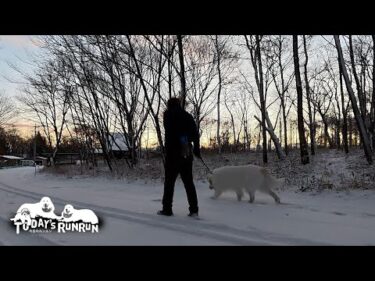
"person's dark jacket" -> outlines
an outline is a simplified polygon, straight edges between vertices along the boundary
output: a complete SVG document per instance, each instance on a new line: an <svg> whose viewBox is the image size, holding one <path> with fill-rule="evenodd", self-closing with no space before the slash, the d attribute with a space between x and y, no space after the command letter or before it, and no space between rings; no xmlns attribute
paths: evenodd
<svg viewBox="0 0 375 281"><path fill-rule="evenodd" d="M192 115L187 112L181 108L172 108L165 111L164 116L165 140L165 147L167 156L172 157L176 157L181 154L182 146L181 141L181 137L186 136L190 147L192 142L194 144L193 149L193 154L200 158L200 152L199 133L196 125Z"/></svg>

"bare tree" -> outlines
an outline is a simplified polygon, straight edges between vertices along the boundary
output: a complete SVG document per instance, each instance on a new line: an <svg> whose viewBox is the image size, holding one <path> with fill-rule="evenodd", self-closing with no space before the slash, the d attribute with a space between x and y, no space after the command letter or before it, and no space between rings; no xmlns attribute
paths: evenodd
<svg viewBox="0 0 375 281"><path fill-rule="evenodd" d="M257 35L255 37L250 35L250 39L245 35L246 45L250 53L252 65L254 69L254 73L259 95L260 100L261 116L261 125L264 129L262 130L263 162L265 165L268 161L267 152L267 142L266 121L266 108L264 94L263 74L262 63L261 53L260 48L261 36Z"/></svg>
<svg viewBox="0 0 375 281"><path fill-rule="evenodd" d="M364 123L365 121L366 123L366 106L365 97L362 86L360 82L356 68L356 64L354 54L353 44L352 35L349 35L349 50L350 58L352 73L353 74L356 85L359 104L360 113Z"/></svg>
<svg viewBox="0 0 375 281"><path fill-rule="evenodd" d="M328 142L330 148L334 147L333 139L331 137L329 132L330 122L331 119L329 114L331 113L332 109L333 99L335 95L331 85L332 81L331 79L327 79L327 74L329 75L328 63L325 63L322 70L318 74L314 76L314 88L309 90L313 95L311 101L314 106L319 114L322 120L324 127L324 146Z"/></svg>
<svg viewBox="0 0 375 281"><path fill-rule="evenodd" d="M233 147L236 147L237 143L236 138L236 127L233 113L232 112L230 109L228 102L228 95L224 95L224 103L227 110L230 116L230 121L232 129L233 141ZM231 102L231 104L234 104L234 102Z"/></svg>
<svg viewBox="0 0 375 281"><path fill-rule="evenodd" d="M373 58L372 65L373 63L372 72L372 96L370 110L371 129L372 139L372 148L374 151L375 147L375 35L372 35L372 52Z"/></svg>
<svg viewBox="0 0 375 281"><path fill-rule="evenodd" d="M7 123L11 121L11 119L15 117L17 113L15 104L13 103L11 98L6 97L3 93L0 92L0 127L2 127Z"/></svg>
<svg viewBox="0 0 375 281"><path fill-rule="evenodd" d="M369 139L365 125L361 116L361 114L358 108L357 101L353 90L351 86L343 55L340 41L339 36L335 35L334 38L341 67L342 72L345 82L346 86L351 102L357 125L359 129L360 135L362 141L365 154L367 160L369 164L372 164L372 154Z"/></svg>
<svg viewBox="0 0 375 281"><path fill-rule="evenodd" d="M297 98L297 103L298 123L299 141L300 145L301 163L304 164L309 164L309 157L307 145L306 141L304 128L303 111L303 95L302 86L299 67L300 67L299 63L298 44L298 39L297 35L293 35L293 53L294 57L295 75L296 80Z"/></svg>
<svg viewBox="0 0 375 281"><path fill-rule="evenodd" d="M126 37L129 48L129 54L134 64L136 72L137 77L140 81L147 103L156 131L157 136L163 160L163 163L165 163L165 158L164 145L162 135L161 125L159 117L160 108L162 99L161 94L161 81L162 71L165 64L166 60L162 52L158 51L164 49L164 43L163 38L158 41L159 46L160 47L156 50L149 49L149 56L151 59L150 63L155 66L151 69L150 68L152 79L152 83L149 83L146 79L147 76L142 72L141 67L141 61L135 51L134 43L132 42L131 38L128 34ZM153 103L156 96L157 98L157 104L155 109ZM144 42L141 42L141 46L138 46L138 49L143 46Z"/></svg>
<svg viewBox="0 0 375 281"><path fill-rule="evenodd" d="M267 164L267 132L269 133L272 140L275 146L277 155L279 159L284 159L285 155L281 148L279 140L274 132L273 124L271 122L268 115L266 104L266 95L267 89L270 83L266 83L265 84L264 78L262 61L261 48L261 37L258 35L255 36L245 37L247 49L249 49L252 66L253 66L255 79L258 90L260 102L258 106L260 109L262 117L261 120L262 131L263 149L263 162ZM266 78L267 82L270 74L270 67L266 67ZM266 58L266 65L268 62L268 58ZM255 100L254 98L255 103L257 103Z"/></svg>
<svg viewBox="0 0 375 281"><path fill-rule="evenodd" d="M123 133L125 141L131 152L131 168L137 163L137 149L140 145L140 137L144 129L144 125L149 113L145 106L145 98L140 95L141 89L140 84L134 73L125 70L132 66L126 53L127 50L123 48L122 38L115 36L95 36L92 41L98 48L100 52L100 57L96 58L101 62L99 67L103 72L102 78L104 83L100 83L101 89L100 89L104 96L108 97L115 105L115 110L114 115L118 117L119 128Z"/></svg>
<svg viewBox="0 0 375 281"><path fill-rule="evenodd" d="M274 44L273 51L273 59L275 62L271 70L271 74L273 79L278 96L279 96L282 113L283 128L284 134L284 148L285 154L288 154L288 136L287 119L289 111L287 108L287 93L290 86L293 80L294 74L290 76L288 80L286 80L285 71L289 64L289 59L287 58L285 64L283 61L283 54L287 44L287 37L279 35L274 39L273 44ZM281 129L281 123L280 125L280 131ZM280 135L281 138L281 132Z"/></svg>
<svg viewBox="0 0 375 281"><path fill-rule="evenodd" d="M218 37L216 34L215 39L215 45L217 60L218 80L219 80L218 85L217 105L217 135L218 149L219 155L221 152L221 148L220 129L220 102L222 86L221 64L221 46L219 46Z"/></svg>
<svg viewBox="0 0 375 281"><path fill-rule="evenodd" d="M188 50L185 54L186 70L185 74L187 90L187 100L192 110L192 114L196 123L199 132L202 133L202 122L215 108L216 104L214 96L218 87L217 77L218 73L217 68L217 63L215 51L214 41L207 37L190 36L185 45Z"/></svg>
<svg viewBox="0 0 375 281"><path fill-rule="evenodd" d="M343 85L343 76L340 62L339 64L340 80L340 90L341 102L341 106L343 118L342 129L342 133L344 149L345 153L349 153L348 138L348 126L347 115L349 102L347 106L345 104L344 92Z"/></svg>
<svg viewBox="0 0 375 281"><path fill-rule="evenodd" d="M50 147L54 147L52 155L53 162L55 161L56 153L58 152L62 137L63 130L66 124L66 118L68 111L69 100L72 93L64 82L65 81L57 77L62 74L59 62L58 64L51 61L45 65L34 76L25 76L25 78L29 83L29 87L24 89L24 95L20 96L19 100L36 114L48 140Z"/></svg>
<svg viewBox="0 0 375 281"><path fill-rule="evenodd" d="M303 37L303 42L305 58L304 67L304 78L305 82L306 96L308 108L309 123L310 135L310 145L311 155L315 155L315 125L313 121L313 116L311 105L310 88L309 83L307 70L308 60L308 56L306 40L306 36L304 34Z"/></svg>

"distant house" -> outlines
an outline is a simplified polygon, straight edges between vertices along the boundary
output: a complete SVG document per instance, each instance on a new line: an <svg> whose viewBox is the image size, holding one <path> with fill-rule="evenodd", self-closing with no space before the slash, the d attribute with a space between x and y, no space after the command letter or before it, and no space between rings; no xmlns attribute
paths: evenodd
<svg viewBox="0 0 375 281"><path fill-rule="evenodd" d="M48 159L47 157L37 156L36 159L36 165L47 166L48 164Z"/></svg>
<svg viewBox="0 0 375 281"><path fill-rule="evenodd" d="M21 160L23 160L23 158L21 157L10 155L0 155L0 167L7 167L20 166L21 164Z"/></svg>
<svg viewBox="0 0 375 281"><path fill-rule="evenodd" d="M121 133L114 133L109 137L108 141L109 145L108 146L108 150L113 153L113 155L117 158L121 158L126 157L129 153L130 149L126 142L126 135L125 135ZM101 148L96 148L95 150L95 154L102 154L103 152Z"/></svg>
<svg viewBox="0 0 375 281"><path fill-rule="evenodd" d="M129 151L129 148L127 144L126 145L126 140L127 136L121 133L113 133L109 140L110 145L109 146L112 151Z"/></svg>
<svg viewBox="0 0 375 281"><path fill-rule="evenodd" d="M34 166L34 160L28 159L22 159L21 161L21 165L24 166Z"/></svg>
<svg viewBox="0 0 375 281"><path fill-rule="evenodd" d="M41 166L47 166L48 164L48 159L47 157L37 156L35 159L35 161L36 165ZM34 159L33 159L27 158L29 159L25 159L21 160L21 165L24 166L34 166Z"/></svg>

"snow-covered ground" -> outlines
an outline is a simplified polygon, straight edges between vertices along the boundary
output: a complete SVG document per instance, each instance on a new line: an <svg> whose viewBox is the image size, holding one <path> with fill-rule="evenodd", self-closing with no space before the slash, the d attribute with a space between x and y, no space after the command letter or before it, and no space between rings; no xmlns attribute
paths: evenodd
<svg viewBox="0 0 375 281"><path fill-rule="evenodd" d="M70 178L38 172L35 177L33 167L21 167L9 169L0 170L0 245L218 245L375 245L375 190L348 190L344 191L326 190L318 192L300 192L294 189L277 190L284 204L276 205L271 197L257 192L254 204L249 204L246 197L242 202L237 202L235 194L228 193L216 200L211 199L212 192L203 180L196 181L199 200L201 221L187 217L187 205L185 191L179 178L176 184L174 207L175 217L161 217L154 214L161 208L162 182L158 181L132 180L133 181L109 179L105 177L74 177ZM56 215L61 213L64 205L69 203L79 208L90 208L104 221L99 233L72 233L68 234L48 233L40 234L22 233L18 236L8 220L22 203L38 202L42 196L49 196L56 205Z"/></svg>

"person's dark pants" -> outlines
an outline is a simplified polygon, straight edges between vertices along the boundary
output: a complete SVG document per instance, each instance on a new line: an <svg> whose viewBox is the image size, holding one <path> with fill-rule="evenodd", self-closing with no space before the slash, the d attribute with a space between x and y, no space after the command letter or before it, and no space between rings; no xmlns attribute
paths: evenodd
<svg viewBox="0 0 375 281"><path fill-rule="evenodd" d="M192 168L193 158L185 159L181 157L177 158L172 158L167 156L166 159L165 172L164 193L162 202L163 206L163 210L168 211L166 212L172 211L172 206L174 190L175 182L177 178L178 174L180 174L182 180L185 188L189 205L189 212L198 212L198 201L195 186L193 182Z"/></svg>

